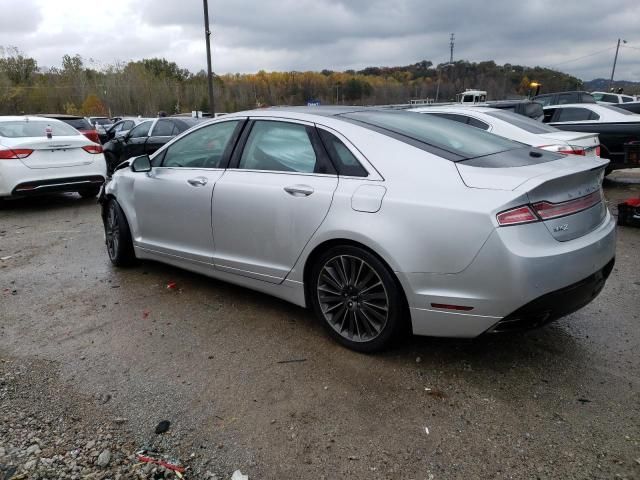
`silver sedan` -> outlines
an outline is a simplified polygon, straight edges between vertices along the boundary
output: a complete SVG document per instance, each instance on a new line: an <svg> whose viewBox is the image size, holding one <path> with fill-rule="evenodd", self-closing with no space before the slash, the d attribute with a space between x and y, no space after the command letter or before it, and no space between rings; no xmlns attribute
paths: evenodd
<svg viewBox="0 0 640 480"><path fill-rule="evenodd" d="M605 204L601 184L607 159L567 156L529 147L454 121L409 112L366 108L272 108L231 114L187 130L150 157L144 155L120 166L101 196L108 255L116 266L127 266L139 259L157 260L283 298L303 307L310 307L336 340L357 351L374 351L386 347L406 322L417 335L473 337L486 333L536 327L573 312L590 302L600 291L613 267L615 251L615 224Z"/></svg>

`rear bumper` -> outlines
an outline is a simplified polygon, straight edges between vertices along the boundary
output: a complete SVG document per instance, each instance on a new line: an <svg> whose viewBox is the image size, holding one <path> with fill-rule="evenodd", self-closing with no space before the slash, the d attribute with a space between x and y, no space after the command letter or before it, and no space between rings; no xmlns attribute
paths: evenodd
<svg viewBox="0 0 640 480"><path fill-rule="evenodd" d="M464 271L456 274L398 273L410 306L413 331L419 335L461 337L474 337L490 330L504 320L522 319L515 327L532 326L564 316L586 305L598 294L611 270L614 257L616 236L614 219L607 210L604 221L597 229L579 238L564 242L557 242L542 223L495 229L474 260ZM455 311L434 306L434 304L470 307L469 311ZM555 300L562 304L551 308ZM500 329L506 329L506 321Z"/></svg>
<svg viewBox="0 0 640 480"><path fill-rule="evenodd" d="M487 331L490 333L523 330L539 327L572 313L585 306L598 296L604 287L605 283L613 268L615 262L613 258L607 265L585 279L563 288L541 296L525 305L501 320Z"/></svg>
<svg viewBox="0 0 640 480"><path fill-rule="evenodd" d="M12 196L27 196L58 192L75 192L92 188L98 188L106 181L103 176L98 175L96 176L85 176L32 181L18 184L12 191Z"/></svg>
<svg viewBox="0 0 640 480"><path fill-rule="evenodd" d="M45 193L69 191L73 192L99 185L103 183L106 177L106 167L103 155L95 155L95 159L91 163L82 165L46 168L30 168L26 166L19 160L3 160L0 164L0 197L36 195Z"/></svg>

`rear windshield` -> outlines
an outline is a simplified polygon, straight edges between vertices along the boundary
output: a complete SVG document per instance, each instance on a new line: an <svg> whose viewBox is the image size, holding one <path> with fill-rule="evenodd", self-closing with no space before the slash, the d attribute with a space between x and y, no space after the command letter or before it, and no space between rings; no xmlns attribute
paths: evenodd
<svg viewBox="0 0 640 480"><path fill-rule="evenodd" d="M486 112L486 115L499 119L533 134L540 134L557 132L557 129L555 128L521 115L506 111L493 111L491 112Z"/></svg>
<svg viewBox="0 0 640 480"><path fill-rule="evenodd" d="M53 136L66 136L81 135L78 131L64 123L41 121L10 121L6 122L0 122L0 137L11 138L36 137L46 137L46 126L51 126Z"/></svg>
<svg viewBox="0 0 640 480"><path fill-rule="evenodd" d="M601 107L609 110L614 111L617 113L625 115L634 115L634 113L630 111L614 106L608 105L607 105L600 105Z"/></svg>
<svg viewBox="0 0 640 480"><path fill-rule="evenodd" d="M93 119L93 123L95 124L104 125L108 125L113 123L110 119L106 118L99 118L97 119Z"/></svg>
<svg viewBox="0 0 640 480"><path fill-rule="evenodd" d="M453 154L459 158L447 157L451 160L458 161L493 154L510 150L522 148L523 144L512 141L486 132L477 128L454 121L414 112L373 110L347 113L338 116L353 120L364 126L377 127L381 132L410 144L420 143Z"/></svg>
<svg viewBox="0 0 640 480"><path fill-rule="evenodd" d="M61 118L60 120L76 129L81 130L92 130L93 128L91 124L85 119L83 118L73 119Z"/></svg>

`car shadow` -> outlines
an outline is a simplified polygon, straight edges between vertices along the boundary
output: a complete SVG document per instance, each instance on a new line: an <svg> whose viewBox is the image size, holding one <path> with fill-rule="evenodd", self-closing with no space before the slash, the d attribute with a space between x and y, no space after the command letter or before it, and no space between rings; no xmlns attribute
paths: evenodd
<svg viewBox="0 0 640 480"><path fill-rule="evenodd" d="M0 211L20 211L25 212L36 211L55 210L97 203L97 197L93 198L82 198L78 193L54 193L50 194L26 197L5 199L0 199Z"/></svg>

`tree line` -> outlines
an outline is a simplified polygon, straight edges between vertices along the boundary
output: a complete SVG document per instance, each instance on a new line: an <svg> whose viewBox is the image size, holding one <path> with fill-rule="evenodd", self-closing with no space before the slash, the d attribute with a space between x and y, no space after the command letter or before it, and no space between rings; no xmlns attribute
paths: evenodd
<svg viewBox="0 0 640 480"><path fill-rule="evenodd" d="M462 60L449 64L434 65L431 61L424 60L411 65L392 67L370 67L360 70L305 72L296 71L214 75L214 97L217 112L229 112L271 105L303 105L311 101L323 104L373 105L406 103L411 99L427 99L450 100L466 88L487 90L489 99L517 98L527 96L532 80L543 84L543 91L557 91L581 88L582 82L577 78L551 69L507 64L498 66L494 61L472 62ZM208 111L207 74L204 70L194 73L162 58L146 59L96 67L78 55L64 55L59 67L39 68L37 62L14 47L0 48L0 114L63 113L89 115L133 115L154 116L161 111L171 114L197 110Z"/></svg>

